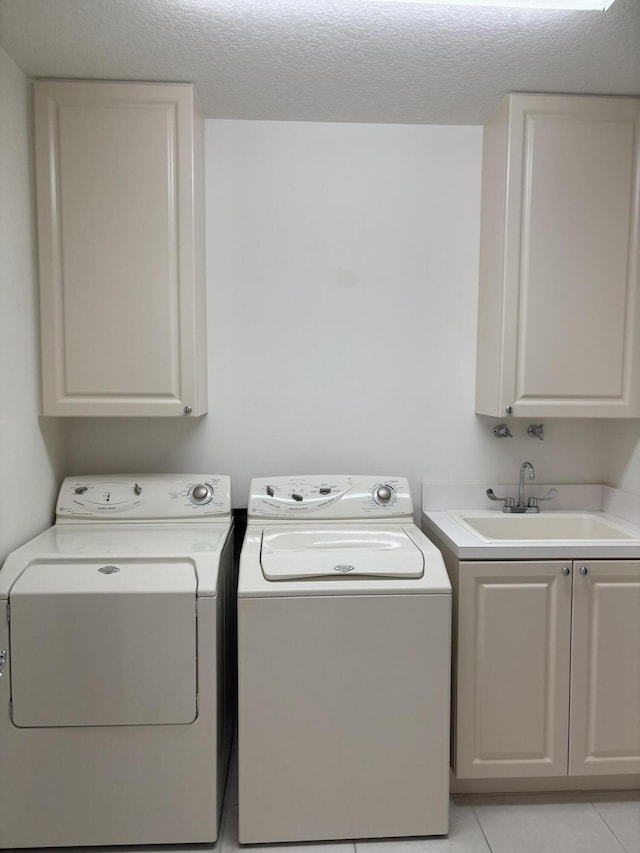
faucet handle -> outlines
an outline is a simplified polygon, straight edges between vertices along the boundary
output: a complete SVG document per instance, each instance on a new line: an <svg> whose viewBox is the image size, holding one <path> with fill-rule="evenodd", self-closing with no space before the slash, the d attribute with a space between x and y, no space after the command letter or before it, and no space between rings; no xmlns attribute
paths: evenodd
<svg viewBox="0 0 640 853"><path fill-rule="evenodd" d="M492 488L488 488L486 491L487 496L490 500L503 503L505 507L511 507L515 505L515 499L512 497L500 497L496 496Z"/></svg>
<svg viewBox="0 0 640 853"><path fill-rule="evenodd" d="M557 490L554 488L550 488L546 496L542 497L530 497L528 503L528 507L533 508L537 507L540 502L551 500L557 495Z"/></svg>

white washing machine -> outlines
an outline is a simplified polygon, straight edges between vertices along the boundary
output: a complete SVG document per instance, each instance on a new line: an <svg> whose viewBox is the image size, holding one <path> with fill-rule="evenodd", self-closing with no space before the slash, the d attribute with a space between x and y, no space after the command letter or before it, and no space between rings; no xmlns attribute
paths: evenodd
<svg viewBox="0 0 640 853"><path fill-rule="evenodd" d="M55 525L8 556L0 576L0 848L213 842L217 837L233 727L234 695L232 673L224 670L226 654L235 626L229 477L222 475L142 475L67 477L59 493Z"/></svg>
<svg viewBox="0 0 640 853"><path fill-rule="evenodd" d="M242 843L447 834L448 830L451 588L440 553L413 523L411 494L406 479L350 476L254 478L248 506L248 525L241 555L238 588L238 658L239 838Z"/></svg>

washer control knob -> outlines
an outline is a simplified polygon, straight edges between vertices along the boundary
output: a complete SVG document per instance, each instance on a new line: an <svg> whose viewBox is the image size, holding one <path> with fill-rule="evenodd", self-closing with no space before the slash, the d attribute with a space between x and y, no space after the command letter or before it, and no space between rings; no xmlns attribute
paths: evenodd
<svg viewBox="0 0 640 853"><path fill-rule="evenodd" d="M384 485L376 488L374 492L374 498L378 503L385 504L390 502L394 494L394 492L392 488L386 485Z"/></svg>
<svg viewBox="0 0 640 853"><path fill-rule="evenodd" d="M212 496L212 490L207 484L198 484L192 488L190 497L196 504L202 504L208 501Z"/></svg>

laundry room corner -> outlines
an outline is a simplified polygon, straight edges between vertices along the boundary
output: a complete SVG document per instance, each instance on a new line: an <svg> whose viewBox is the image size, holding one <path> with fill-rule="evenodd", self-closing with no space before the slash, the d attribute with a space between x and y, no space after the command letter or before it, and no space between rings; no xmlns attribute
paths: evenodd
<svg viewBox="0 0 640 853"><path fill-rule="evenodd" d="M0 565L10 550L51 523L53 503L64 471L64 440L62 424L56 419L40 419L40 365L37 267L35 261L35 211L31 170L30 116L31 112L30 85L26 76L4 50L0 47L0 160L0 348L0 391L2 398L0 415Z"/></svg>

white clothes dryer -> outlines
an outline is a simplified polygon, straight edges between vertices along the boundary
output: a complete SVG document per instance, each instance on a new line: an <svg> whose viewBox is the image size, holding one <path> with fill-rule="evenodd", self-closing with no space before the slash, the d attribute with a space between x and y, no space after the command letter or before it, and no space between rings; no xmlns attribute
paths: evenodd
<svg viewBox="0 0 640 853"><path fill-rule="evenodd" d="M344 476L255 478L251 484L247 530L241 554L238 588L239 780L239 839L243 843L447 834L448 830L451 588L441 554L413 523L413 508L407 480L400 478Z"/></svg>
<svg viewBox="0 0 640 853"><path fill-rule="evenodd" d="M232 530L229 478L221 475L141 475L67 477L59 493L55 525L9 555L0 573L0 848L213 842L217 837L233 729L234 707L233 675L226 661L235 630L232 561Z"/></svg>

